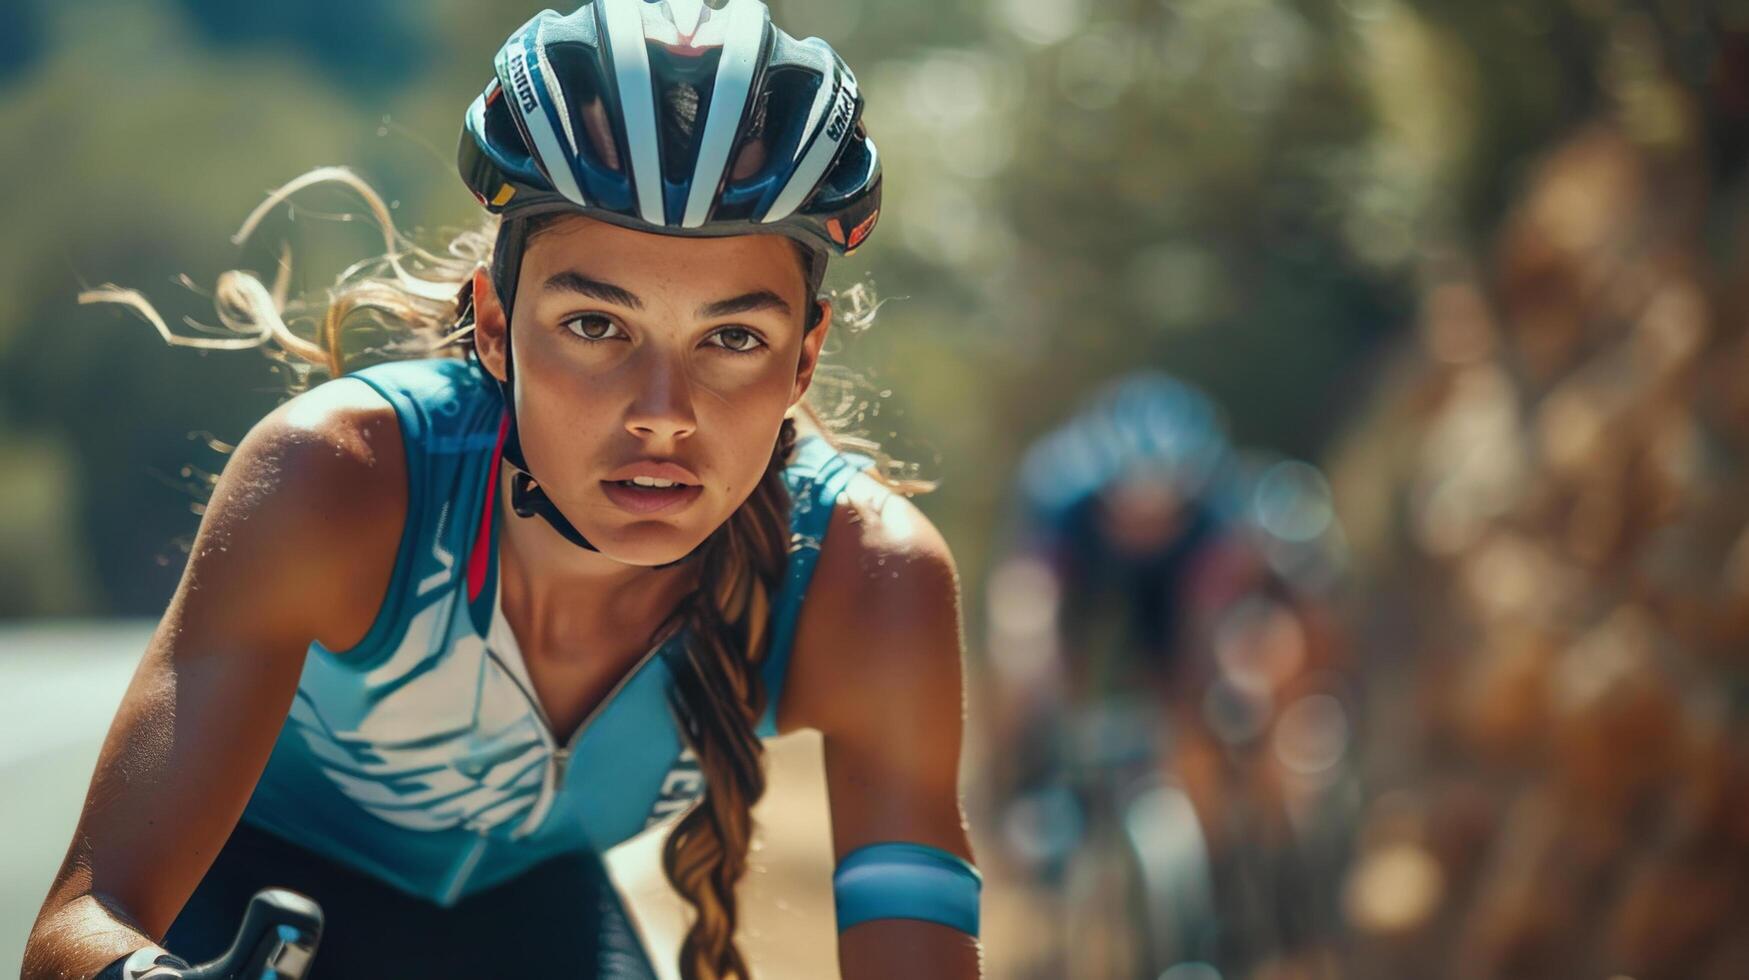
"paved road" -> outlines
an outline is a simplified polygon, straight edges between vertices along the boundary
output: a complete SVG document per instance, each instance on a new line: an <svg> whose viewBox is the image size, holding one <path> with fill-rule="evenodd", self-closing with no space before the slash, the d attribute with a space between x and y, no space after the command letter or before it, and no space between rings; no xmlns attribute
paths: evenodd
<svg viewBox="0 0 1749 980"><path fill-rule="evenodd" d="M49 624L6 628L0 632L0 827L6 830L0 837L0 976L17 976L27 933L67 846L101 740L150 631L150 623L129 622L106 624Z"/></svg>

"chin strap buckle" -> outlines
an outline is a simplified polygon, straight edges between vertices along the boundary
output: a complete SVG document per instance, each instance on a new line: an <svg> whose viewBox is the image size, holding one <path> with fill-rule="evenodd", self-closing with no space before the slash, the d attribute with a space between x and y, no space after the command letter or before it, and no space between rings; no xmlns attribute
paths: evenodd
<svg viewBox="0 0 1749 980"><path fill-rule="evenodd" d="M600 551L579 532L548 498L535 479L527 472L517 467L512 476L511 506L514 512L521 518L539 517L544 520L571 544L593 551Z"/></svg>

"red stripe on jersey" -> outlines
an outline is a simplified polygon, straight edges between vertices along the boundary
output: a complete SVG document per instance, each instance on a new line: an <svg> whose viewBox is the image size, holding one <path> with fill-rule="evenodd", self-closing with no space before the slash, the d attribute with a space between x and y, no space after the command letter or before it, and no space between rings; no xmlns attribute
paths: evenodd
<svg viewBox="0 0 1749 980"><path fill-rule="evenodd" d="M477 600L485 582L496 489L500 481L500 463L510 423L510 416L507 409L501 419L500 429L488 471L488 479L478 532L469 557L468 573L469 602Z"/></svg>

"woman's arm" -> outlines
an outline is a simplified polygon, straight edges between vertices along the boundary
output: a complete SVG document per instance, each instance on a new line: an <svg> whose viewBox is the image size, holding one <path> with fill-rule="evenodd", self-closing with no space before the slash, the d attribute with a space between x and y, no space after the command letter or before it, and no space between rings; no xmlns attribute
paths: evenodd
<svg viewBox="0 0 1749 980"><path fill-rule="evenodd" d="M138 667L105 740L70 848L26 944L24 978L88 977L115 959L161 938L215 858L248 801L288 712L311 639L343 650L365 633L389 579L405 512L405 465L394 411L365 386L352 382L321 386L285 404L259 423L241 443L215 488L180 584Z"/></svg>
<svg viewBox="0 0 1749 980"><path fill-rule="evenodd" d="M972 860L957 784L964 713L959 585L951 553L938 532L909 500L859 479L846 503L835 512L800 625L783 709L793 727L813 727L823 732L835 851L839 860L866 844L896 841L927 845ZM980 951L977 939L949 926L913 919L881 918L851 926L839 938L840 968L845 980L904 977L908 980L963 980L980 976Z"/></svg>

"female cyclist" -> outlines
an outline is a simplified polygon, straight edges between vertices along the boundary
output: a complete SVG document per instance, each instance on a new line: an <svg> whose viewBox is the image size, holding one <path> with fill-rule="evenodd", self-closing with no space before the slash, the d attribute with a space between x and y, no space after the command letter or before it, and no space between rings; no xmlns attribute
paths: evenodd
<svg viewBox="0 0 1749 980"><path fill-rule="evenodd" d="M880 170L852 73L826 42L784 34L758 0L593 0L566 17L545 10L509 37L462 127L461 175L491 217L442 256L388 256L384 276L345 284L324 314L321 348L285 330L283 293L237 272L221 283L221 314L342 375L338 326L361 307L443 336L459 356L385 362L310 389L266 416L242 441L216 485L182 580L118 710L71 847L27 944L26 977L165 976L222 951L251 892L282 885L313 896L328 914L315 977L640 976L650 972L597 855L666 815L683 810L662 853L666 875L695 913L677 964L684 978L748 977L752 969L735 945L735 886L747 867L753 805L764 789L760 738L807 727L823 733L831 808L841 972L847 977L976 977L978 889L956 790L962 715L958 593L953 559L936 530L861 454L842 452L804 402L833 318L820 288L827 258L860 246L878 215Z"/></svg>

